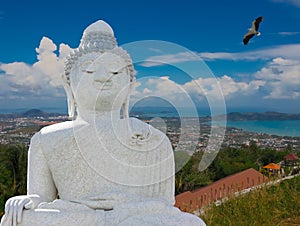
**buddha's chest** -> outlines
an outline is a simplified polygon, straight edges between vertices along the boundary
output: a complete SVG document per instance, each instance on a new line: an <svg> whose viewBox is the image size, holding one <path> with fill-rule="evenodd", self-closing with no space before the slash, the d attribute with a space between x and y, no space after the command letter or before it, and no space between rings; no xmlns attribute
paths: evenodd
<svg viewBox="0 0 300 226"><path fill-rule="evenodd" d="M125 176L127 171L131 171L151 164L152 165L158 157L159 153L144 149L142 151L138 149L143 146L135 143L130 143L131 137L126 137L129 139L120 138L116 136L112 138L108 133L101 136L84 134L79 133L75 133L72 137L61 141L60 143L54 145L48 146L44 152L45 157L54 179L63 181L74 180L83 180L86 178L91 178L99 180L102 178L112 179L121 175Z"/></svg>

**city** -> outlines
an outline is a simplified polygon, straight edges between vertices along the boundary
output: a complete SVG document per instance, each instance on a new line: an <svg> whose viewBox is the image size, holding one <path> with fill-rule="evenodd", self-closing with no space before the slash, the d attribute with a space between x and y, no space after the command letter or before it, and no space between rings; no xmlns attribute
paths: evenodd
<svg viewBox="0 0 300 226"><path fill-rule="evenodd" d="M202 117L198 118L188 117L184 118L172 117L159 118L159 120L141 116L140 119L150 124L165 133L169 138L174 149L177 150L184 151L191 155L196 151L202 151L206 149L210 138L219 142L220 142L219 147L231 147L238 148L244 146L248 146L251 142L255 142L258 147L263 148L269 148L280 151L289 148L298 151L300 150L300 137L279 136L267 134L250 132L231 127L226 128L215 126L210 126L210 117ZM31 110L23 114L12 114L0 115L0 144L24 144L25 146L29 146L31 137L43 127L60 122L70 120L67 115L57 114L50 114L37 110Z"/></svg>

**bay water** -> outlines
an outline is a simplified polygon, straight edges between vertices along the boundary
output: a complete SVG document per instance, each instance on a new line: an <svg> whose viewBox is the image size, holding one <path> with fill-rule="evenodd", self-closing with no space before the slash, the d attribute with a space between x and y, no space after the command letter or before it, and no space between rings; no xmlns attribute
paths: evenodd
<svg viewBox="0 0 300 226"><path fill-rule="evenodd" d="M274 121L227 121L227 126L238 128L247 131L259 133L263 133L281 136L285 136L300 137L300 120L282 120L278 121L276 120ZM218 124L218 122L215 123Z"/></svg>

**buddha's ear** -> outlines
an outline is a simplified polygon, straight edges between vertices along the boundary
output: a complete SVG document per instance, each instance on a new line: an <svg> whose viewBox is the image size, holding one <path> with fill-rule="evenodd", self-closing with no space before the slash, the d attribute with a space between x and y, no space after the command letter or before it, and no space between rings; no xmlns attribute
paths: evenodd
<svg viewBox="0 0 300 226"><path fill-rule="evenodd" d="M68 113L69 117L73 119L75 115L75 107L76 105L74 96L70 86L70 84L65 75L62 75L63 84L67 97Z"/></svg>

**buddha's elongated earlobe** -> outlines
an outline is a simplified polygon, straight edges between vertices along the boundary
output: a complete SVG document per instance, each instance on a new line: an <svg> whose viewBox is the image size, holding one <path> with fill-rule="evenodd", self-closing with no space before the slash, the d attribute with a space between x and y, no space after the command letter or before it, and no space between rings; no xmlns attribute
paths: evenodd
<svg viewBox="0 0 300 226"><path fill-rule="evenodd" d="M68 93L70 92L67 92L67 99L68 109L68 113L69 117L73 119L75 116L75 106L76 106L74 97L72 92Z"/></svg>
<svg viewBox="0 0 300 226"><path fill-rule="evenodd" d="M122 105L122 107L123 117L124 119L129 118L129 94L126 99Z"/></svg>
<svg viewBox="0 0 300 226"><path fill-rule="evenodd" d="M131 92L132 94L135 88L135 83L136 79L137 78L133 77L130 82L129 92L123 104L122 105L123 118L129 118L129 104Z"/></svg>
<svg viewBox="0 0 300 226"><path fill-rule="evenodd" d="M63 76L62 74L63 85L67 95L67 99L68 113L69 117L73 119L75 115L75 109L76 105L74 96L70 86L69 82L64 74Z"/></svg>

